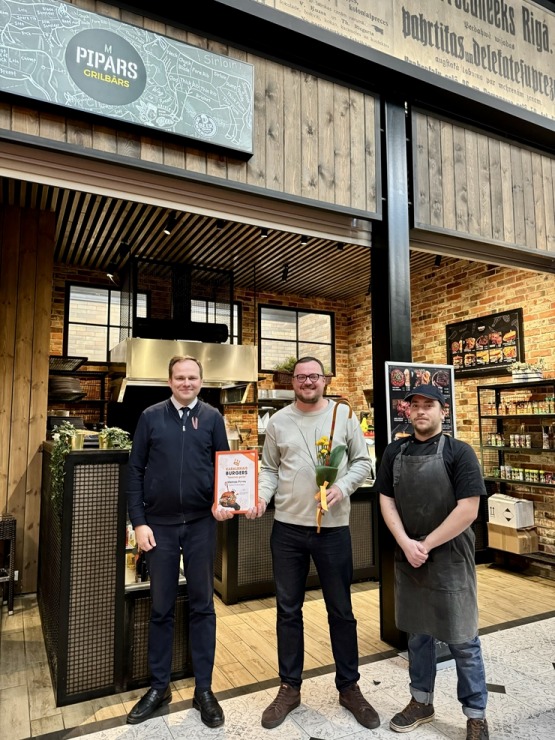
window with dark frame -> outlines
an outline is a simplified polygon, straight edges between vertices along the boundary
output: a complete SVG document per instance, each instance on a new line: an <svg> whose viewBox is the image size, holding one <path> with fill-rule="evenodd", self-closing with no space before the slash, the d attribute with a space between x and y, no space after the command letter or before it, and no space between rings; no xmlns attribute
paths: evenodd
<svg viewBox="0 0 555 740"><path fill-rule="evenodd" d="M90 362L107 362L109 358L109 351L120 342L120 302L121 294L119 290L100 286L77 284L73 283L67 285L66 296L66 308L64 324L64 354L71 356L86 356ZM137 297L137 310L140 317L145 319L148 315L148 299L146 293L139 293Z"/></svg>
<svg viewBox="0 0 555 740"><path fill-rule="evenodd" d="M67 288L64 333L64 354L71 356L86 356L92 362L107 362L109 358L109 351L120 342L120 290L93 285L69 284ZM198 322L227 324L230 329L230 337L227 343L238 344L240 340L240 307L238 303L233 303L233 335L231 335L229 304L205 300L194 299L191 303L191 319ZM147 293L138 293L137 298L137 312L139 318L149 318L149 302Z"/></svg>
<svg viewBox="0 0 555 740"><path fill-rule="evenodd" d="M209 300L199 299L191 299L191 320L197 322L226 324L228 326L229 334L228 344L240 344L241 330L240 322L241 316L239 303L233 301L233 334L230 325L230 310L229 303L219 301L217 302Z"/></svg>
<svg viewBox="0 0 555 740"><path fill-rule="evenodd" d="M335 368L334 316L333 312L316 311L266 305L259 305L259 367L261 372L272 372L291 357L314 356L322 361L325 371L333 373Z"/></svg>

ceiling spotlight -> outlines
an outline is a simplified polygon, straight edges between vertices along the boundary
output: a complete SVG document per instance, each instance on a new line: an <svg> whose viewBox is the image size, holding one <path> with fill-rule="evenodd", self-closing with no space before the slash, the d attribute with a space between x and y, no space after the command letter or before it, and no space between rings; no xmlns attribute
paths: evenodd
<svg viewBox="0 0 555 740"><path fill-rule="evenodd" d="M268 236L269 231L268 228L264 227L262 227L260 231L260 238L267 238Z"/></svg>
<svg viewBox="0 0 555 740"><path fill-rule="evenodd" d="M442 259L442 255L436 255L434 263L435 267L440 267Z"/></svg>
<svg viewBox="0 0 555 740"><path fill-rule="evenodd" d="M300 241L301 246L306 246L308 243L308 236L304 235L302 235Z"/></svg>
<svg viewBox="0 0 555 740"><path fill-rule="evenodd" d="M176 224L176 219L174 215L170 215L167 220L163 231L166 235L170 235Z"/></svg>
<svg viewBox="0 0 555 740"><path fill-rule="evenodd" d="M289 266L286 262L283 267L282 274L282 281L286 281L288 278L289 270Z"/></svg>
<svg viewBox="0 0 555 740"><path fill-rule="evenodd" d="M113 262L110 262L107 268L107 275L108 279L112 281L114 284L116 283L115 278L117 271L118 266L116 262L112 261Z"/></svg>
<svg viewBox="0 0 555 740"><path fill-rule="evenodd" d="M336 247L337 249L337 251L343 251L345 247L345 244L343 243L338 243Z"/></svg>
<svg viewBox="0 0 555 740"><path fill-rule="evenodd" d="M216 222L216 229L218 230L222 230L226 224L226 221L222 219L218 219Z"/></svg>

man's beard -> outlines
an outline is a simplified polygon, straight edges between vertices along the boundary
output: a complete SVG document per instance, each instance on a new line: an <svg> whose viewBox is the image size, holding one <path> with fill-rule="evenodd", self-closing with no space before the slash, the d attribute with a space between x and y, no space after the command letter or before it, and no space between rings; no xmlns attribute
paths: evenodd
<svg viewBox="0 0 555 740"><path fill-rule="evenodd" d="M315 395L312 397L308 398L304 398L297 393L295 393L296 400L303 402L301 403L309 404L313 404L313 405L319 402L322 397L322 396Z"/></svg>

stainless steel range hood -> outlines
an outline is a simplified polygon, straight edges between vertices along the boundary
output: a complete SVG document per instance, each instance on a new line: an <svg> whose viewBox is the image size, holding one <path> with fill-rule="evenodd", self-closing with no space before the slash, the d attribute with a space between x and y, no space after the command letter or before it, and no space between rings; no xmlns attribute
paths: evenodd
<svg viewBox="0 0 555 740"><path fill-rule="evenodd" d="M127 386L166 386L168 378L168 363L173 356L189 355L198 359L202 364L204 372L203 385L207 387L222 388L258 381L257 360L257 347L250 345L232 345L182 341L134 338L127 338L114 347L110 352L110 369L112 380L113 398L122 402Z"/></svg>

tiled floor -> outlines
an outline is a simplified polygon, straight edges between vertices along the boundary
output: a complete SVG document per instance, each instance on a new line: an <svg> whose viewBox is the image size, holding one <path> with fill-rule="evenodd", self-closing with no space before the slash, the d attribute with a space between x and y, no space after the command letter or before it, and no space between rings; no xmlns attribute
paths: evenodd
<svg viewBox="0 0 555 740"><path fill-rule="evenodd" d="M219 695L227 718L224 727L216 729L205 728L189 700L173 703L162 710L160 715L137 726L126 725L123 718L116 718L92 725L42 736L42 740L58 740L62 738L84 737L90 740L261 740L359 740L377 738L393 740L397 735L388 729L389 718L407 702L407 663L403 656L372 660L361 667L361 688L383 719L380 728L372 731L362 728L345 709L339 706L332 673L312 676L303 682L301 706L292 712L281 726L273 730L264 730L260 724L261 712L277 693L273 682L262 690L238 689ZM482 637L487 679L490 687L488 716L491 740L554 740L555 733L555 616L500 630L495 629ZM464 740L466 722L456 698L456 671L450 661L438 671L435 702L436 716L434 722L423 726L410 733L411 740L440 739Z"/></svg>

